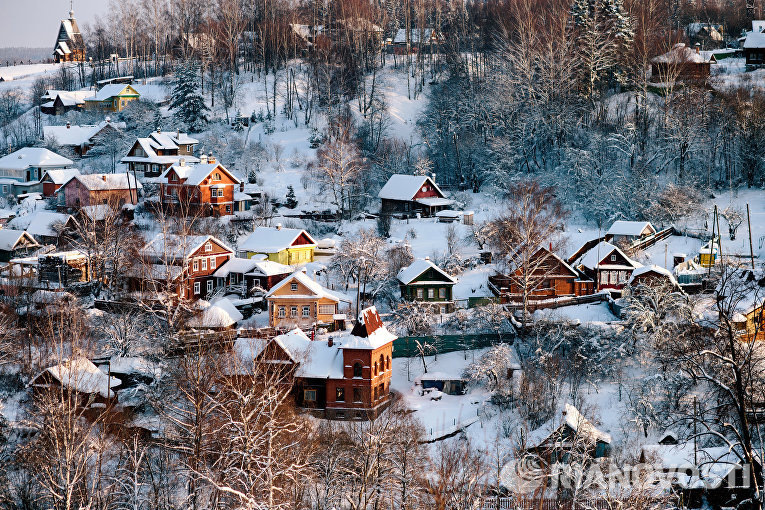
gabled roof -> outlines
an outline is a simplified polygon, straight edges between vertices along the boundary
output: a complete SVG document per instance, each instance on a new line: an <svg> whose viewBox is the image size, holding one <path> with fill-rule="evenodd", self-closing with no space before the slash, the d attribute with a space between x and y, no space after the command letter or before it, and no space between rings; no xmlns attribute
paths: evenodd
<svg viewBox="0 0 765 510"><path fill-rule="evenodd" d="M258 261L250 259L235 257L230 257L223 265L217 269L213 275L214 277L223 278L228 277L230 273L244 274L247 273L255 268Z"/></svg>
<svg viewBox="0 0 765 510"><path fill-rule="evenodd" d="M748 32L742 46L743 49L758 49L765 48L765 33L756 31Z"/></svg>
<svg viewBox="0 0 765 510"><path fill-rule="evenodd" d="M378 194L378 198L384 199L408 201L413 199L422 186L428 181L442 198L446 196L429 176L421 176L398 174L393 174Z"/></svg>
<svg viewBox="0 0 765 510"><path fill-rule="evenodd" d="M398 280L406 286L419 276L431 268L443 276L443 280L438 280L439 283L457 284L457 280L445 272L427 258L414 261L411 265L400 270L397 276Z"/></svg>
<svg viewBox="0 0 765 510"><path fill-rule="evenodd" d="M9 251L13 250L20 241L25 237L33 244L39 246L39 245L31 236L28 232L22 230L6 229L0 229L0 250Z"/></svg>
<svg viewBox="0 0 765 510"><path fill-rule="evenodd" d="M51 182L57 185L62 185L73 177L80 174L79 169L74 168L70 169L56 169L48 170L42 175L41 182L47 179Z"/></svg>
<svg viewBox="0 0 765 510"><path fill-rule="evenodd" d="M662 267L655 265L648 265L637 268L633 271L631 276L627 284L632 284L637 277L650 273L654 273L663 277L666 277L672 285L677 285L677 282L672 272Z"/></svg>
<svg viewBox="0 0 765 510"><path fill-rule="evenodd" d="M661 55L657 56L652 59L652 63L672 63L676 64L689 63L710 63L710 58L697 52L693 49L688 47L683 43L676 43L671 50Z"/></svg>
<svg viewBox="0 0 765 510"><path fill-rule="evenodd" d="M577 271L565 260L552 251L547 247L541 244L534 253L535 258L540 252L544 252L548 255L542 255L546 258L551 257L559 262L564 269L568 271L573 277L580 277L581 273ZM510 271L515 271L518 269L511 259L509 267ZM522 244L513 254L520 254L525 244ZM541 261L545 261L544 257Z"/></svg>
<svg viewBox="0 0 765 510"><path fill-rule="evenodd" d="M184 184L189 185L200 185L214 170L219 169L229 176L234 181L234 185L242 182L221 164L217 163L203 163L188 165L175 164L166 169L167 170L159 177L167 182L168 175L173 170L180 179L185 180Z"/></svg>
<svg viewBox="0 0 765 510"><path fill-rule="evenodd" d="M65 361L58 365L47 368L32 381L32 386L45 373L49 374L64 387L85 394L98 394L105 398L114 397L114 392L110 389L121 384L121 380L115 377L110 377L99 369L89 359L81 357Z"/></svg>
<svg viewBox="0 0 765 510"><path fill-rule="evenodd" d="M160 232L153 237L141 250L141 255L162 259L167 258L173 260L188 258L205 244L209 240L214 242L223 248L233 253L233 251L220 240L210 235L188 235L184 236L173 234L167 234Z"/></svg>
<svg viewBox="0 0 765 510"><path fill-rule="evenodd" d="M117 174L97 174L75 175L67 181L62 187L70 181L75 179L82 183L88 190L93 191L123 190L134 189L142 189L143 187L139 180L138 182L133 175L119 173Z"/></svg>
<svg viewBox="0 0 765 510"><path fill-rule="evenodd" d="M128 84L108 84L97 91L95 95L85 98L85 101L105 101L115 96L125 95L138 96L139 94L133 87Z"/></svg>
<svg viewBox="0 0 765 510"><path fill-rule="evenodd" d="M547 422L538 429L529 433L528 442L528 446L533 448L538 447L545 443L547 439L552 436L563 427L567 427L583 439L610 444L612 440L611 435L598 429L573 406L569 404L565 404L564 411L559 417L554 418Z"/></svg>
<svg viewBox="0 0 765 510"><path fill-rule="evenodd" d="M234 325L244 317L227 298L223 297L210 303L200 299L198 303L201 307L201 312L189 320L188 325L195 328L226 328Z"/></svg>
<svg viewBox="0 0 765 510"><path fill-rule="evenodd" d="M608 264L600 264L601 261L610 254L615 251L626 260L630 267L635 268L641 267L641 264L633 260L620 249L616 246L606 241L601 241L582 256L578 263L588 269L594 269L598 266L603 266Z"/></svg>
<svg viewBox="0 0 765 510"><path fill-rule="evenodd" d="M59 145L66 146L81 146L93 142L93 138L99 134L103 129L109 126L117 130L125 129L126 126L124 122L111 122L106 120L94 125L80 125L60 126L44 126L43 129L45 139L50 141L55 140Z"/></svg>
<svg viewBox="0 0 765 510"><path fill-rule="evenodd" d="M307 296L311 297L325 298L336 302L340 302L340 298L336 296L331 292L307 276L307 274L301 270L298 270L291 275L285 278L275 285L268 293L266 297L276 298L285 297L283 298L295 297L291 295L277 296L275 294L278 290L295 281L305 286L312 292L313 296ZM305 296L298 296L301 297L307 297Z"/></svg>
<svg viewBox="0 0 765 510"><path fill-rule="evenodd" d="M342 335L335 338L341 349L359 349L372 350L377 349L394 341L397 337L388 330L384 325L375 307L371 306L361 311L357 321L349 335Z"/></svg>
<svg viewBox="0 0 765 510"><path fill-rule="evenodd" d="M73 161L49 150L44 148L27 147L18 150L1 158L0 159L0 169L9 170L24 170L30 167L53 168L70 167L73 163Z"/></svg>
<svg viewBox="0 0 765 510"><path fill-rule="evenodd" d="M72 219L71 215L61 213L44 211L37 211L27 216L14 219L14 223L26 223L25 231L34 236L38 236L55 237L59 235L52 227L57 224L65 225Z"/></svg>
<svg viewBox="0 0 765 510"><path fill-rule="evenodd" d="M656 230L650 222L642 221L629 221L619 220L614 222L605 235L637 236L639 236L647 227L654 232L656 232Z"/></svg>
<svg viewBox="0 0 765 510"><path fill-rule="evenodd" d="M315 246L316 242L305 230L277 227L257 227L240 245L240 251L245 251L257 253L277 253L291 247L301 234L305 234L312 244L300 246Z"/></svg>
<svg viewBox="0 0 765 510"><path fill-rule="evenodd" d="M295 373L296 377L327 379L342 379L344 375L342 350L336 345L329 346L327 341L319 340L311 341L299 328L282 335L276 336L274 340L298 367Z"/></svg>

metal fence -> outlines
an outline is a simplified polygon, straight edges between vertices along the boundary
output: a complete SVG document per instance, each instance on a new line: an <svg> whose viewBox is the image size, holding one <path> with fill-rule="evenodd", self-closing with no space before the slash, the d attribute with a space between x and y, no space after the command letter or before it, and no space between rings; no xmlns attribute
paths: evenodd
<svg viewBox="0 0 765 510"><path fill-rule="evenodd" d="M428 345L425 355L440 354L487 347L501 343L513 343L514 337L512 333L482 333L478 334L452 335L410 336L400 337L393 342L393 357L413 357L419 355L420 346Z"/></svg>

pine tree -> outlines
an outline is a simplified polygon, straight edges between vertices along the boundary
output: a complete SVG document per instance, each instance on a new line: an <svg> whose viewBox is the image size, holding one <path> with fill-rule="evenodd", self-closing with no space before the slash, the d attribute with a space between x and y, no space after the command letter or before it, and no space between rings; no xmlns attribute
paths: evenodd
<svg viewBox="0 0 765 510"><path fill-rule="evenodd" d="M285 206L290 209L294 209L298 204L294 190L293 186L289 185L288 190L286 197L286 201Z"/></svg>
<svg viewBox="0 0 765 510"><path fill-rule="evenodd" d="M201 131L208 120L206 112L209 111L199 90L200 86L199 70L197 63L187 63L180 66L176 69L176 83L173 91L170 109L174 110L174 114L177 120L185 124L190 131Z"/></svg>

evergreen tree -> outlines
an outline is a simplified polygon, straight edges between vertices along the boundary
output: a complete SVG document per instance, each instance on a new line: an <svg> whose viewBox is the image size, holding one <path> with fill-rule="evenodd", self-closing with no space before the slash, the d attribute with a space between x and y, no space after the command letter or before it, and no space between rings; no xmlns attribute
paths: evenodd
<svg viewBox="0 0 765 510"><path fill-rule="evenodd" d="M288 190L286 197L286 201L285 206L290 209L294 209L298 204L295 194L293 186L289 185Z"/></svg>
<svg viewBox="0 0 765 510"><path fill-rule="evenodd" d="M187 63L180 66L176 69L176 83L173 91L170 109L174 110L174 114L177 120L184 123L190 131L201 131L208 120L206 112L209 111L200 92L200 81L198 65L195 63Z"/></svg>
<svg viewBox="0 0 765 510"><path fill-rule="evenodd" d="M241 132L244 128L244 119L241 114L241 111L238 110L235 117L233 124L233 129L238 132Z"/></svg>

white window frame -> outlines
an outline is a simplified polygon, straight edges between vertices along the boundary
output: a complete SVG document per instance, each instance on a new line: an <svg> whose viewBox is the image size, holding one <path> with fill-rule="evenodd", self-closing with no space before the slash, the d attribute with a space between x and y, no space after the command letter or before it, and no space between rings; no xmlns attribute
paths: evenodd
<svg viewBox="0 0 765 510"><path fill-rule="evenodd" d="M281 318L285 318L286 316L286 307L284 306L279 306L278 309L278 317Z"/></svg>
<svg viewBox="0 0 765 510"><path fill-rule="evenodd" d="M423 290L422 288L418 288L417 287L416 292L417 299L423 299L424 295Z"/></svg>
<svg viewBox="0 0 765 510"><path fill-rule="evenodd" d="M298 284L296 283L291 283L290 285L290 289L292 292L296 292L298 289Z"/></svg>
<svg viewBox="0 0 765 510"><path fill-rule="evenodd" d="M201 269L202 271L206 271L208 268L208 259L206 258L202 258L201 261Z"/></svg>
<svg viewBox="0 0 765 510"><path fill-rule="evenodd" d="M194 259L193 262L193 271L198 271L199 269L199 263L198 259Z"/></svg>
<svg viewBox="0 0 765 510"><path fill-rule="evenodd" d="M201 291L201 283L199 282L194 282L194 295L199 295Z"/></svg>
<svg viewBox="0 0 765 510"><path fill-rule="evenodd" d="M335 305L321 304L319 305L318 306L318 313L324 315L330 315L335 313Z"/></svg>
<svg viewBox="0 0 765 510"><path fill-rule="evenodd" d="M616 260L616 254L611 254L610 259L611 262L615 262Z"/></svg>
<svg viewBox="0 0 765 510"><path fill-rule="evenodd" d="M205 251L207 252L211 252L212 250L212 243L208 241L205 245Z"/></svg>
<svg viewBox="0 0 765 510"><path fill-rule="evenodd" d="M310 313L310 305L303 305L302 308L302 317L307 318L311 316Z"/></svg>
<svg viewBox="0 0 765 510"><path fill-rule="evenodd" d="M290 317L298 317L298 306L296 305L292 305L290 308Z"/></svg>
<svg viewBox="0 0 765 510"><path fill-rule="evenodd" d="M208 294L212 292L213 290L213 280L211 279L207 281L207 286L206 286Z"/></svg>
<svg viewBox="0 0 765 510"><path fill-rule="evenodd" d="M435 297L435 292L433 288L428 288L428 293L427 291L428 299L434 299Z"/></svg>
<svg viewBox="0 0 765 510"><path fill-rule="evenodd" d="M210 269L216 269L217 265L217 261L216 257L211 257L210 259L210 263L209 265Z"/></svg>

